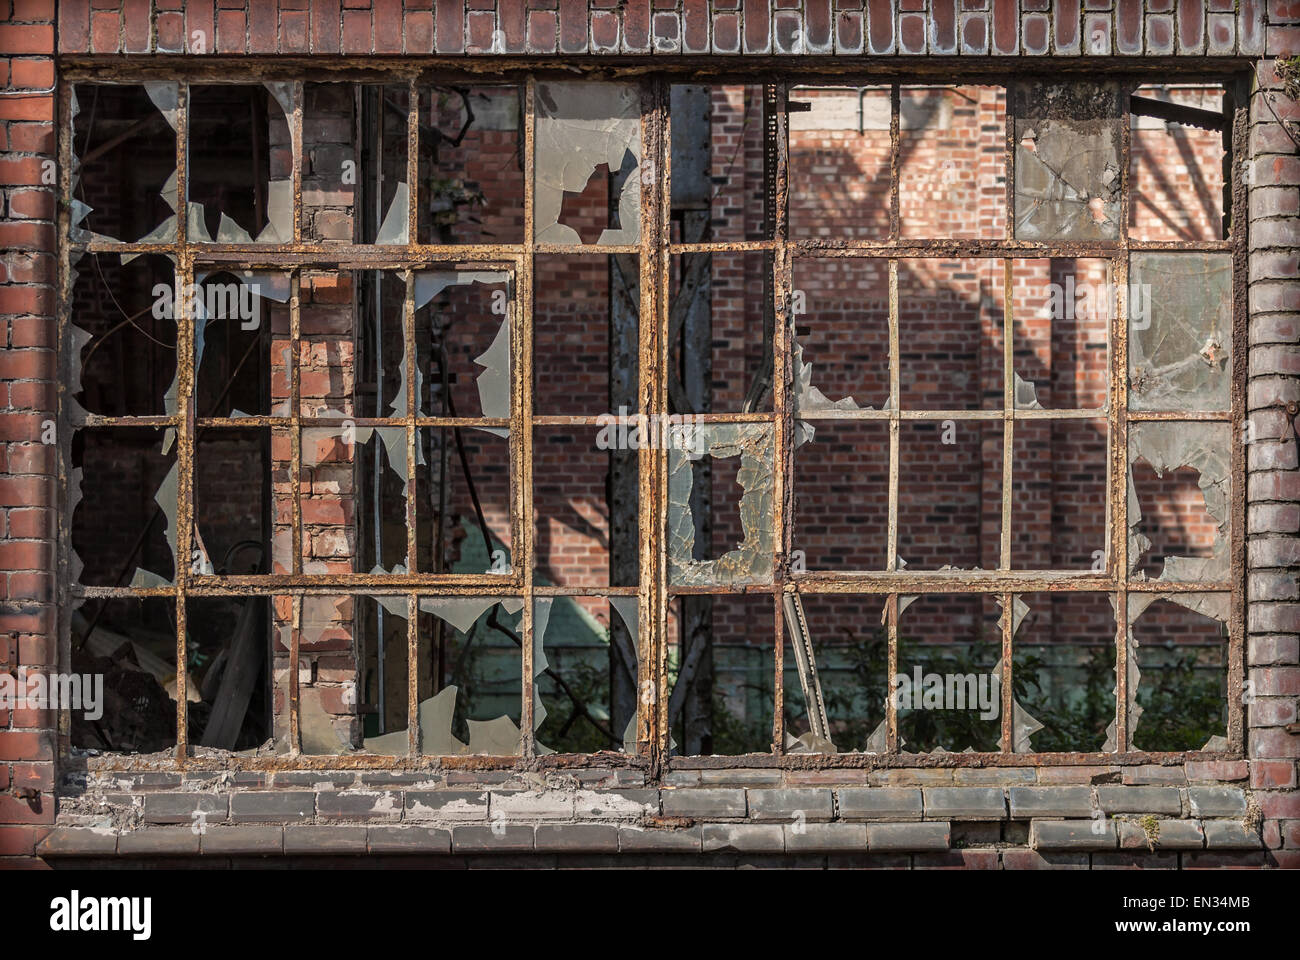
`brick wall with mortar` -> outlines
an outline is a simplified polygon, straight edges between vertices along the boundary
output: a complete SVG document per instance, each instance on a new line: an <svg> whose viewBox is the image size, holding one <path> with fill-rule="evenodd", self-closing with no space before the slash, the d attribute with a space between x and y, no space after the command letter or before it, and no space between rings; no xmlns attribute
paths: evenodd
<svg viewBox="0 0 1300 960"><path fill-rule="evenodd" d="M707 54L896 58L904 68L911 57L1102 57L1237 57L1257 62L1259 84L1251 109L1249 410L1264 441L1250 449L1248 671L1258 698L1248 715L1248 760L1177 767L679 772L649 788L632 771L572 771L562 774L237 774L214 778L148 773L129 779L66 771L56 828L53 718L31 711L0 711L0 854L6 867L40 865L31 854L108 856L195 855L224 859L259 853L576 854L664 855L714 850L716 858L855 858L906 867L948 862L993 866L1150 864L1300 866L1300 794L1296 794L1296 698L1300 690L1300 605L1296 587L1300 507L1294 419L1298 387L1296 220L1300 161L1280 122L1297 117L1297 107L1280 94L1270 60L1300 52L1300 7L1283 1L1007 2L742 2L514 3L288 2L128 2L116 7L16 0L4 3L0 40L8 90L0 105L6 138L0 183L5 192L0 310L7 332L0 376L6 392L3 489L5 583L0 664L53 667L53 452L35 439L54 409L53 190L42 178L41 160L54 158L54 55L188 53L185 38L203 31L205 54L482 55L522 53L591 59ZM1124 816L1152 813L1166 822L1154 852L1119 818L1100 835L1087 830L1096 809ZM190 800L216 824L202 841L190 829L167 828L166 805L177 805L170 822L191 823ZM113 828L106 831L80 798L111 794ZM507 815L506 835L492 832L488 818L493 802ZM329 780L335 790L283 790ZM383 785L389 790L372 799L362 788ZM811 791L789 796L765 793L785 788ZM789 822L803 809L808 830Z"/></svg>

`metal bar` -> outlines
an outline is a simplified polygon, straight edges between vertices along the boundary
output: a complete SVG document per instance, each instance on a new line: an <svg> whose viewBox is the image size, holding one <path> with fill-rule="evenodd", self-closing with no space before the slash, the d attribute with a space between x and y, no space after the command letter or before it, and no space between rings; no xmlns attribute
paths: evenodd
<svg viewBox="0 0 1300 960"><path fill-rule="evenodd" d="M1001 675L1000 692L1001 752L1006 753L1015 753L1014 727L1014 704L1012 683L1014 628L1014 604L1016 595L1012 593L1004 593L1001 598L1003 602L1001 640Z"/></svg>
<svg viewBox="0 0 1300 960"><path fill-rule="evenodd" d="M640 293L638 414L665 417L669 408L667 377L669 357L670 254L664 241L671 236L671 141L670 90L668 83L659 80L652 87L642 86L643 154L661 172L642 193L638 288ZM638 451L639 479L640 583L641 589L639 642L644 673L639 679L641 694L639 698L637 750L648 754L652 772L662 771L670 753L667 670L668 572L666 540L667 508L667 450L642 448Z"/></svg>
<svg viewBox="0 0 1300 960"><path fill-rule="evenodd" d="M417 570L417 557L419 521L418 514L417 452L418 430L415 417L419 399L416 388L418 374L417 349L415 333L414 272L409 270L404 272L403 315L404 363L405 369L405 426L407 477L404 494L407 528L406 549L406 564L408 572ZM382 559L376 556L376 563Z"/></svg>
<svg viewBox="0 0 1300 960"><path fill-rule="evenodd" d="M1003 91L1004 121L1005 119L1003 164L1004 176L1004 238L1009 243L1015 243L1015 119L1012 104L1012 89L1009 84Z"/></svg>
<svg viewBox="0 0 1300 960"><path fill-rule="evenodd" d="M667 244L667 251L673 255L699 253L717 253L771 251L777 249L777 242L773 240L759 240L757 241L718 241L676 242Z"/></svg>
<svg viewBox="0 0 1300 960"><path fill-rule="evenodd" d="M289 716L288 733L289 739L288 748L291 756L298 756L301 751L301 734L299 666L301 639L302 607L303 596L295 595L292 600L289 653L289 685L288 696Z"/></svg>
<svg viewBox="0 0 1300 960"><path fill-rule="evenodd" d="M534 591L535 547L535 522L532 509L533 459L533 348L532 341L535 263L535 187L537 159L535 134L536 82L530 75L525 86L524 205L525 252L521 255L518 287L524 316L511 327L510 340L512 353L511 452L515 481L512 502L512 535L518 538L512 545L513 574L522 578L524 606L521 621L521 676L522 684L520 752L527 757L535 755L534 718L534 659L535 595Z"/></svg>
<svg viewBox="0 0 1300 960"><path fill-rule="evenodd" d="M1003 375L1004 383L1002 411L1003 417L999 570L1009 570L1012 566L1011 528L1012 514L1014 437L1014 328L1013 305L1013 260L1006 257L1003 261Z"/></svg>
<svg viewBox="0 0 1300 960"><path fill-rule="evenodd" d="M902 238L897 243L850 240L845 241L816 239L791 240L790 244L797 256L840 257L889 257L926 259L945 258L959 259L982 258L994 259L1008 256L1028 258L1063 257L1105 257L1125 248L1113 241L1063 241L1050 243L1035 241L983 239L922 239ZM1176 251L1226 252L1231 250L1230 241L1147 241L1132 244L1132 249Z"/></svg>
<svg viewBox="0 0 1300 960"><path fill-rule="evenodd" d="M889 444L888 513L886 571L897 570L897 554L900 463L900 435L899 409L901 402L901 375L898 282L898 261L890 259L889 264L889 370L890 381Z"/></svg>
<svg viewBox="0 0 1300 960"><path fill-rule="evenodd" d="M419 239L419 206L420 202L419 175L419 156L420 142L419 133L420 87L417 79L412 78L408 85L407 144L408 224L408 244L417 244Z"/></svg>
<svg viewBox="0 0 1300 960"><path fill-rule="evenodd" d="M1232 439L1230 522L1230 542L1232 597L1229 630L1229 703L1227 739L1232 750L1244 755L1246 738L1243 696L1246 681L1245 662L1247 549L1246 544L1247 491L1247 454L1242 440L1248 413L1249 301L1248 193L1242 170L1244 161L1248 156L1249 88L1246 82L1239 79L1231 89L1233 107L1230 159L1231 163L1230 240L1233 246L1232 367L1231 402L1233 430Z"/></svg>
<svg viewBox="0 0 1300 960"><path fill-rule="evenodd" d="M1129 649L1128 588L1131 581L1131 560L1128 555L1129 531L1127 488L1128 484L1128 303L1130 256L1128 252L1132 153L1131 120L1127 97L1122 97L1120 122L1120 161L1121 175L1119 241L1124 253L1112 262L1115 290L1115 316L1112 321L1111 390L1111 408L1115 415L1111 428L1111 439L1115 468L1110 477L1110 511L1115 551L1112 573L1120 580L1115 603L1116 635L1116 724L1115 746L1118 753L1129 749L1128 669L1130 653Z"/></svg>
<svg viewBox="0 0 1300 960"><path fill-rule="evenodd" d="M1240 760L1240 756L1230 751L1132 752L1122 753L951 753L938 757L928 754L892 754L850 753L818 756L821 769L853 769L860 770L1025 767L1102 767L1114 773L1126 766L1143 765L1176 766L1190 761L1205 762ZM557 754L525 760L515 757L462 756L405 758L378 755L354 754L311 756L189 758L174 769L193 771L375 770L391 769L398 760L402 768L433 772L450 770L515 772L589 770L592 756L581 754ZM729 756L670 757L665 771L750 768L808 770L808 756L780 756L764 753ZM158 761L128 755L108 755L86 758L87 770L97 773L158 770ZM602 767L640 771L649 776L650 767L643 757L601 754Z"/></svg>
<svg viewBox="0 0 1300 960"><path fill-rule="evenodd" d="M943 571L811 572L792 574L790 579L803 594L902 593L914 594L953 592L998 593L1009 589L1019 593L1058 591L1090 592L1118 590L1121 580L1077 571L963 571L959 574ZM189 596L329 595L340 591L378 595L463 596L521 595L522 585L503 576L483 575L470 582L445 578L433 583L432 578L366 577L319 575L288 582L289 578L244 578L239 584L222 577L194 578L186 585ZM172 597L178 593L177 587L118 587L69 584L68 591L73 599L148 597ZM1166 594L1232 592L1231 581L1189 582L1151 580L1130 582L1128 592ZM735 586L709 585L675 585L668 587L671 596L710 594L734 595L772 592L769 584ZM593 585L566 587L534 587L537 596L633 595L634 588Z"/></svg>
<svg viewBox="0 0 1300 960"><path fill-rule="evenodd" d="M1116 744L1119 752L1128 749L1128 598L1130 583L1128 548L1129 535L1127 509L1128 457L1127 444L1127 401L1128 367L1127 336L1128 258L1124 257L1111 261L1114 278L1116 311L1111 323L1111 414L1109 428L1111 440L1111 466L1109 478L1108 512L1111 519L1111 558L1110 571L1117 581L1115 600L1116 642Z"/></svg>
<svg viewBox="0 0 1300 960"><path fill-rule="evenodd" d="M186 586L190 577L193 526L194 428L194 350L195 320L186 297L180 297L173 306L177 324L177 416L176 439L178 479L174 555L174 580L176 587L176 697L177 731L176 756L179 761L188 754L188 672ZM181 290L189 290L194 281L192 261L183 247L180 253Z"/></svg>
<svg viewBox="0 0 1300 960"><path fill-rule="evenodd" d="M301 443L303 419L301 415L301 273L295 269L290 276L289 331L289 349L288 353L290 390L290 427L291 455L290 474L291 496L291 553L290 568L294 577L301 576L303 572L302 555L302 525L301 492L302 456ZM273 562L268 568L274 570Z"/></svg>
<svg viewBox="0 0 1300 960"><path fill-rule="evenodd" d="M71 572L72 455L71 448L74 430L69 421L71 395L80 385L72 382L73 363L71 330L72 264L68 243L61 243L56 258L57 381L56 386L56 492L57 540L55 546L56 575L55 582L57 655L59 663L71 671L72 653L70 588ZM66 238L71 228L73 151L72 84L65 79L59 85L57 113L59 200L55 214L59 238ZM56 739L59 760L63 760L70 752L71 715L68 709L57 711L59 735Z"/></svg>
<svg viewBox="0 0 1300 960"><path fill-rule="evenodd" d="M459 260L470 262L492 259L511 259L528 250L525 244L325 244L305 242L301 244L195 242L196 259L245 266L261 264L281 267L294 264L327 268L399 269L406 266ZM900 238L896 241L801 239L787 241L797 256L935 258L997 258L1009 255L1029 258L1056 256L1103 257L1123 248L1113 241L1067 241L1051 242L988 239ZM66 244L73 253L173 253L176 243L144 243L97 239ZM1150 251L1232 252L1231 240L1177 241L1176 240L1132 240L1127 249ZM739 252L775 249L774 241L723 241L670 245L671 253L710 252ZM568 256L603 256L615 253L636 253L636 248L626 244L599 246L538 244L533 252L562 254Z"/></svg>
<svg viewBox="0 0 1300 960"><path fill-rule="evenodd" d="M889 240L891 244L899 244L901 232L900 196L901 160L901 88L897 82L890 86L890 173Z"/></svg>
<svg viewBox="0 0 1300 960"><path fill-rule="evenodd" d="M407 615L406 619L408 675L407 679L408 733L408 755L412 758L420 756L422 748L421 732L419 723L418 668L419 660L418 653L419 649L418 628L419 614L418 597L414 595L407 595ZM360 704L362 697L358 694L355 703ZM414 540L414 534L411 530L410 540ZM381 701L380 710L384 710L384 705Z"/></svg>
<svg viewBox="0 0 1300 960"><path fill-rule="evenodd" d="M776 91L776 149L773 235L777 246L772 256L774 317L773 336L773 367L774 465L772 515L774 556L773 560L774 704L773 751L778 754L785 752L784 699L785 606L783 602L792 540L793 516L793 444L794 428L790 400L792 362L789 332L790 293L793 283L787 245L789 226L789 150L787 113L783 108L789 93L787 85L779 84ZM810 716L817 707L808 702L807 707Z"/></svg>
<svg viewBox="0 0 1300 960"><path fill-rule="evenodd" d="M1113 593L1121 584L1107 579L1082 581L1069 578L1047 579L1021 576L999 577L970 581L950 577L907 574L881 579L818 580L804 574L792 579L801 595L886 595L895 591L910 595L965 593L997 593L1011 590L1017 593L1050 592ZM520 589L455 586L422 587L387 585L356 591L348 584L329 582L306 587L260 586L245 589L189 584L188 597L325 596L361 592L374 596L406 596L411 593L423 598L519 596ZM1136 581L1128 585L1128 593L1151 593L1161 597L1192 593L1231 593L1234 584L1227 582L1190 583L1151 581ZM72 599L176 597L177 588L83 587L71 585L68 590ZM628 587L535 587L535 596L634 596L637 590ZM744 587L698 586L670 586L669 596L728 595L771 594L770 585Z"/></svg>
<svg viewBox="0 0 1300 960"><path fill-rule="evenodd" d="M897 677L899 672L898 657L898 607L899 593L892 592L887 595L886 602L887 637L887 652L886 743L886 754L897 754L899 750L899 740L897 706L897 700L893 678Z"/></svg>
<svg viewBox="0 0 1300 960"><path fill-rule="evenodd" d="M303 215L302 192L303 134L304 104L304 84L300 81L294 81L292 88L292 110L290 118L292 161L292 182L293 244L297 246L302 244L302 219Z"/></svg>

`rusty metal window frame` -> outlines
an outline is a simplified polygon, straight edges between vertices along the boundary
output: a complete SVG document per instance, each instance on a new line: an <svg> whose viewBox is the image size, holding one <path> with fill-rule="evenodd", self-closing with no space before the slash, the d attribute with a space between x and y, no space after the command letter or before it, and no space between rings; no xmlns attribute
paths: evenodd
<svg viewBox="0 0 1300 960"><path fill-rule="evenodd" d="M59 342L59 477L58 609L61 663L70 665L71 600L159 596L176 601L178 662L185 662L186 600L194 596L292 596L289 686L289 755L275 758L195 757L186 738L186 671L178 670L176 767L190 769L441 765L449 767L580 766L592 763L591 755L537 756L533 730L533 612L538 597L638 597L638 707L636 754L599 754L600 762L663 770L723 766L805 766L864 767L958 765L1116 764L1240 757L1243 749L1244 452L1246 236L1237 217L1227 240L1186 243L1139 241L1128 236L1130 118L1126 106L1122 122L1122 210L1119 241L1112 243L1039 243L1013 239L1013 123L1008 109L1005 155L1007 235L1001 240L919 240L901 237L898 208L900 88L927 80L924 75L714 72L702 81L686 72L554 73L552 67L483 70L470 74L397 62L332 72L330 81L402 83L408 85L408 183L417 184L420 86L435 79L521 84L524 110L524 241L516 244L304 244L301 221L303 82L312 82L312 67L288 64L252 71L245 62L137 66L115 62L110 72L95 64L70 64L60 77ZM882 572L794 573L790 569L794 474L789 305L794 260L803 256L885 259L889 266L891 387L898 396L898 262L904 258L1001 258L1008 281L1013 257L1079 256L1109 259L1119 298L1110 326L1109 491L1111 505L1107 570L1101 574L1049 571L1018 573L1010 567L1009 481L1016 420L1077 417L1078 411L1016 410L1011 402L1013 365L1004 362L1005 402L999 411L868 411L825 419L886 419L890 428L889 568ZM772 412L700 415L705 423L772 423L776 449L773 499L774 575L771 586L674 586L669 582L666 542L668 456L662 449L638 451L640 581L638 587L554 587L533 583L532 475L533 427L597 425L597 417L533 415L533 260L537 253L637 255L640 293L638 416L666 415L671 257L683 253L770 251L775 309ZM1011 617L1003 617L1002 752L935 756L898 752L896 710L889 701L886 753L785 757L783 711L785 593L880 595L889 614L889 669L897 671L897 602L903 594L972 593L995 595L1008 605L1017 593L1063 590L1104 592L1117 595L1117 751L1113 753L1011 753ZM303 269L395 270L405 278L406 416L353 419L357 425L405 428L408 470L414 464L417 427L492 426L510 429L512 565L510 574L303 574L299 490L302 429L338 423L302 417L299 402L299 283ZM73 85L165 80L179 84L176 148L178 196L186 197L189 85L257 83L271 79L292 81L293 243L276 245L193 242L187 238L185 201L177 204L177 238L165 245L69 240L72 155L70 108ZM787 111L775 110L774 218L767 241L671 243L669 85L684 78L705 83L762 83L781 106L792 88L844 82L891 86L891 202L889 239L870 243L793 240L788 233L789 173ZM194 411L194 317L178 312L178 406L174 416L70 418L70 257L72 253L161 253L174 258L177 283L189 285L197 265L290 272L290 416L197 418ZM143 426L176 430L179 471L176 557L189 556L195 435L200 427L273 426L292 431L293 573L227 576L193 574L177 561L173 585L147 588L82 586L69 583L71 435L88 426ZM299 753L298 661L303 596L340 594L407 597L410 756L311 756ZM539 78L635 81L642 92L641 231L635 244L542 244L534 241L535 91ZM1222 414L1154 413L1127 410L1127 333L1123 300L1131 251L1215 250L1233 254L1233 370L1231 411ZM772 597L775 702L772 752L736 756L672 757L668 721L668 608L673 596L754 592ZM1152 420L1232 423L1231 580L1210 585L1131 580L1126 573L1127 424ZM419 598L490 595L521 598L521 757L436 757L419 755L416 689L417 611ZM1127 593L1230 592L1228 750L1151 753L1131 750L1125 718ZM1002 419L1004 433L1001 562L995 571L918 573L895 570L899 426L902 419ZM416 416L412 272L461 264L510 270L514 277L510 419ZM1232 101L1232 211L1245 210L1246 111L1241 97ZM417 238L418 189L408 191L408 239ZM109 755L91 762L115 770L134 766L131 755ZM69 713L60 712L60 757L68 757ZM969 81L1006 85L1009 75L974 72ZM418 508L414 482L407 491L408 522L415 524ZM1004 310L1004 350L1011 353L1011 309ZM414 538L409 538L408 569L414 570ZM1231 74L1213 76L1231 93Z"/></svg>

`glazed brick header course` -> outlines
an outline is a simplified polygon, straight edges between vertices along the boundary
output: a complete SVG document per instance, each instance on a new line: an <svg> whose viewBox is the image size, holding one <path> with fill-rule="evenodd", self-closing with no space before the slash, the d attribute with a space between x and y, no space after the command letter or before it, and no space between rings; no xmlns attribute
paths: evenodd
<svg viewBox="0 0 1300 960"><path fill-rule="evenodd" d="M101 0L66 0L57 4L58 51L65 54L303 55L519 55L614 56L629 55L926 56L1287 56L1300 52L1297 31L1285 25L1300 22L1300 4L1289 0L663 0L283 0L128 0L108 6ZM54 0L14 0L13 19L47 19Z"/></svg>

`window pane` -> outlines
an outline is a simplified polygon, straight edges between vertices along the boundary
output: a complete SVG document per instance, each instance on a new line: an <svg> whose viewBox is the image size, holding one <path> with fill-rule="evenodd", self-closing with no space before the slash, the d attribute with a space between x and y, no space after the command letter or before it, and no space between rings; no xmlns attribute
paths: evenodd
<svg viewBox="0 0 1300 960"><path fill-rule="evenodd" d="M592 82L541 82L536 89L535 240L541 243L576 244L636 244L640 234L641 155L640 90L636 85Z"/></svg>

